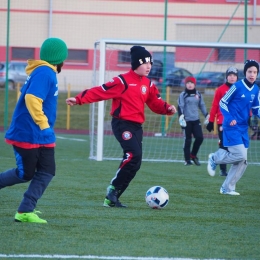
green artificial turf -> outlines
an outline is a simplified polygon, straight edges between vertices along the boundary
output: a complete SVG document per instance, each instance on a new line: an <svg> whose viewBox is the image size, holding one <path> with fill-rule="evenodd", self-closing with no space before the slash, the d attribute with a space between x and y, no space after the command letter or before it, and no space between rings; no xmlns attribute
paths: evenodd
<svg viewBox="0 0 260 260"><path fill-rule="evenodd" d="M259 166L249 165L244 175L237 185L237 190L242 196L231 196L219 194L219 190L224 178L219 176L211 177L207 174L206 165L185 167L182 163L169 163L143 162L142 166L137 175L121 198L122 203L128 204L128 208L106 208L102 206L107 187L118 166L119 161L104 161L100 162L89 160L89 143L88 136L82 135L63 135L57 134L56 160L57 166L56 176L38 203L37 209L42 211L41 217L47 220L49 224L15 223L13 218L28 184L21 184L0 190L0 216L1 220L0 229L0 258L5 259L1 255L64 255L94 256L119 257L125 256L134 257L212 259L259 259L260 253L260 211ZM167 189L170 197L169 203L164 210L153 210L146 205L144 197L147 190L154 185L160 185ZM15 162L11 147L4 143L4 134L0 132L0 172L15 166ZM7 259L17 259L15 256Z"/></svg>

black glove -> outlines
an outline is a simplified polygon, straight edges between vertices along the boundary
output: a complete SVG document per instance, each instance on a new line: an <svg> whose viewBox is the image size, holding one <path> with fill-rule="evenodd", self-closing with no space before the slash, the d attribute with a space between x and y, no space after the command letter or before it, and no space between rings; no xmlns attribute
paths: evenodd
<svg viewBox="0 0 260 260"><path fill-rule="evenodd" d="M214 131L214 123L213 122L209 122L206 127L206 128L210 133L213 129Z"/></svg>
<svg viewBox="0 0 260 260"><path fill-rule="evenodd" d="M251 116L249 116L248 121L248 125L250 128L251 124Z"/></svg>

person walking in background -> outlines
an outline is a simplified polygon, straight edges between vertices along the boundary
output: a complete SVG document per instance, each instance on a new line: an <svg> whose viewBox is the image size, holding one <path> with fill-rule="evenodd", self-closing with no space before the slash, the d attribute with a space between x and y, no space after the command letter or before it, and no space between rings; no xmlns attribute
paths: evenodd
<svg viewBox="0 0 260 260"><path fill-rule="evenodd" d="M223 129L222 124L223 120L223 116L220 110L219 103L221 99L235 82L238 80L238 72L237 68L233 67L229 67L226 72L226 82L222 85L216 89L214 95L210 112L209 122L206 127L209 132L210 132L214 130L214 123L216 118L216 120L219 140L219 148L222 149L227 149L223 144ZM220 176L227 176L227 165L225 164L220 164Z"/></svg>
<svg viewBox="0 0 260 260"><path fill-rule="evenodd" d="M227 176L220 189L220 194L235 195L241 195L236 190L236 184L243 175L247 167L247 152L249 145L248 122L250 115L250 109L253 115L260 117L260 109L259 90L258 86L254 84L259 72L259 65L257 61L253 60L246 60L244 67L244 72L245 78L234 83L229 90L220 101L220 108L224 118L223 123L223 143L227 150L223 149L219 149L214 153L209 154L207 169L210 176L214 176L216 167L219 164L232 164L230 168Z"/></svg>
<svg viewBox="0 0 260 260"><path fill-rule="evenodd" d="M190 76L185 79L185 89L180 95L178 99L178 106L179 122L183 130L184 140L184 148L183 146L184 153L184 157L185 161L184 165L188 166L194 164L190 161L192 160L197 166L201 166L199 160L197 156L201 145L203 141L203 134L200 120L199 109L205 117L204 125L208 123L209 116L207 112L206 106L201 93L197 91L195 87L196 85L196 79ZM195 139L191 150L192 139L192 134Z"/></svg>
<svg viewBox="0 0 260 260"><path fill-rule="evenodd" d="M119 198L127 188L141 166L142 158L142 144L143 132L142 125L145 120L145 116L144 112L145 104L154 112L158 114L171 115L176 113L176 108L162 100L157 88L147 77L151 69L153 61L150 53L143 46L133 46L130 51L131 59L131 70L114 78L105 84L85 90L76 96L66 99L66 102L69 106L87 104L104 100L112 99L112 104L110 113L112 117L112 122L111 122L113 133L123 150L123 157L115 176L111 181L108 187L106 196L103 205L107 207L127 207L119 202Z"/></svg>
<svg viewBox="0 0 260 260"><path fill-rule="evenodd" d="M0 174L0 189L20 183L30 182L29 186L26 192L15 216L15 222L47 223L47 221L41 218L36 214L41 212L35 210L37 202L41 197L55 174L55 160L54 156L55 138L55 134L53 129L56 119L56 114L58 94L58 86L56 73L60 73L64 61L68 55L68 50L64 41L58 38L48 38L43 43L40 50L40 60L28 60L28 64L26 70L28 77L25 83L21 89L21 94L15 108L10 127L6 133L5 137L7 143L13 146L14 153L16 160L16 167L8 170Z"/></svg>

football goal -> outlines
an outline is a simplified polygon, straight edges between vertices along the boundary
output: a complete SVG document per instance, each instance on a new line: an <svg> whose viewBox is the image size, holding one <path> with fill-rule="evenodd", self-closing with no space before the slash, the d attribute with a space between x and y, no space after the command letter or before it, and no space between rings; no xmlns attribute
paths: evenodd
<svg viewBox="0 0 260 260"><path fill-rule="evenodd" d="M163 99L177 107L177 100L180 93L184 88L183 79L189 75L193 75L197 78L201 78L200 83L196 86L197 90L201 92L206 104L209 113L212 101L214 92L217 87L225 82L225 72L229 66L236 66L239 70L239 78L243 77L243 70L244 59L258 59L260 56L259 46L247 44L237 44L182 42L154 41L121 40L107 39L103 39L95 43L94 50L94 61L93 86L97 86L109 81L114 77L122 73L127 72L130 68L130 48L134 45L143 45L148 51L152 53L154 65L149 76L151 80L155 82L161 93ZM168 116L163 116L152 113L146 106L146 120L143 126L144 133L143 144L143 161L160 161L164 162L173 161L184 161L183 154L183 137L182 130L178 122L178 115ZM95 103L90 106L90 159L99 160L120 160L122 157L122 151L120 146L114 137L111 128L111 118L110 113L111 100ZM200 161L206 162L209 153L215 151L218 147L218 137L216 131L209 133L203 124L204 118L201 113L201 120L204 136L204 140L198 155ZM258 164L260 152L260 140L257 140L254 128L250 126L249 133L252 138L248 154L248 162Z"/></svg>

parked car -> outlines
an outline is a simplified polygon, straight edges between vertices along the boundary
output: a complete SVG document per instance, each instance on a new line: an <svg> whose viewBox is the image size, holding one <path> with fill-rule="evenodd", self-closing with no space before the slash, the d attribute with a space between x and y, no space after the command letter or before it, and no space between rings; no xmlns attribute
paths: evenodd
<svg viewBox="0 0 260 260"><path fill-rule="evenodd" d="M193 76L193 74L189 71L183 68L175 67L169 71L167 72L166 77L166 86L175 87L180 87L182 80L184 83L184 79L189 76Z"/></svg>
<svg viewBox="0 0 260 260"><path fill-rule="evenodd" d="M8 89L15 89L18 83L19 83L22 85L23 85L27 78L27 76L25 72L25 67L27 66L27 62L17 61L10 61L8 67ZM5 87L6 77L6 63L4 62L0 62L0 87L4 88Z"/></svg>
<svg viewBox="0 0 260 260"><path fill-rule="evenodd" d="M153 63L151 70L148 76L149 80L150 78L151 80L154 84L158 86L158 85L162 83L163 73L163 64L162 62L158 60L154 60Z"/></svg>
<svg viewBox="0 0 260 260"><path fill-rule="evenodd" d="M209 72L205 71L205 72L198 73L193 76L195 77L197 82L196 86L199 87L218 87L224 83L226 82L226 73L224 72Z"/></svg>

